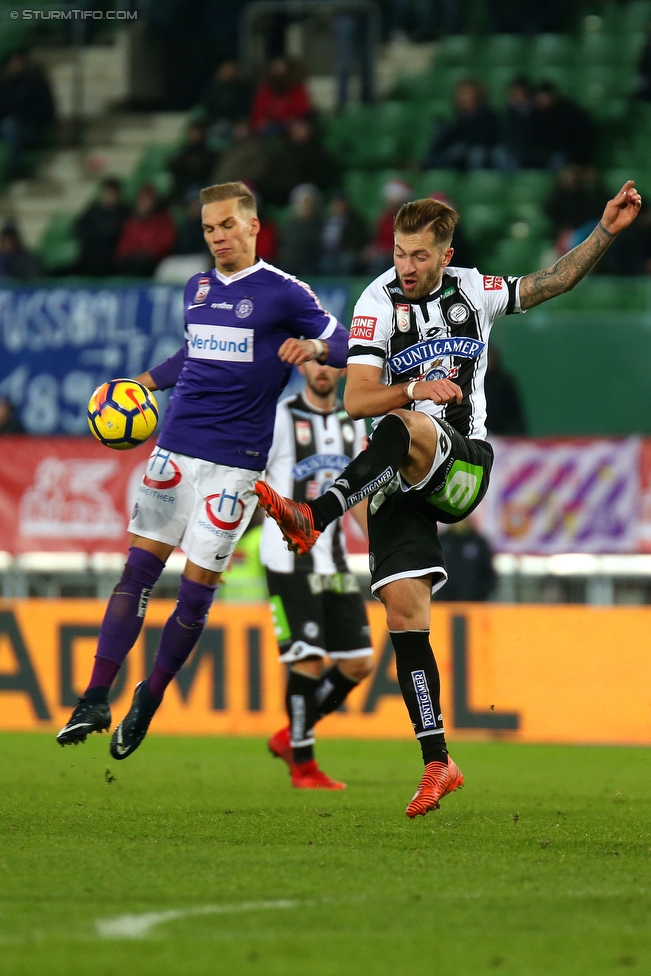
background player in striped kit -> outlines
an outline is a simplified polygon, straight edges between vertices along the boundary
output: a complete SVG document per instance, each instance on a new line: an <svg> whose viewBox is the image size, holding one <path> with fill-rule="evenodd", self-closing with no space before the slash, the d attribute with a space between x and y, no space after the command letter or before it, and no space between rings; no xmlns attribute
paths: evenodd
<svg viewBox="0 0 651 976"><path fill-rule="evenodd" d="M266 572L281 660L288 665L286 702L290 725L278 731L269 741L270 752L287 762L294 787L313 789L343 789L345 784L332 780L319 769L314 758L314 724L341 705L351 690L373 670L369 625L357 580L347 565L341 518L331 523L308 554L297 556L286 548L281 532L273 520L265 519L260 553ZM307 380L304 391L279 403L266 476L276 489L300 502L319 497L366 444L365 422L351 420L337 399L337 386L343 371L310 361L299 368ZM366 533L366 502L352 510ZM331 659L331 667L325 668L325 656Z"/></svg>

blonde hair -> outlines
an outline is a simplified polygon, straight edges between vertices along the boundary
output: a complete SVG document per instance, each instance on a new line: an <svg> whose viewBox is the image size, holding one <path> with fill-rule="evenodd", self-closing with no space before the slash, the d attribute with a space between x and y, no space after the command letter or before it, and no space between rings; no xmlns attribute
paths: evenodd
<svg viewBox="0 0 651 976"><path fill-rule="evenodd" d="M404 203L396 214L394 221L394 232L408 234L415 234L427 229L432 233L435 243L440 244L449 244L452 239L455 226L459 218L458 213L451 207L441 201L431 198L427 198Z"/></svg>
<svg viewBox="0 0 651 976"><path fill-rule="evenodd" d="M237 199L240 209L248 212L253 215L257 215L257 205L255 197L249 189L243 182L238 181L212 185L202 189L200 192L200 201L202 205L232 199Z"/></svg>

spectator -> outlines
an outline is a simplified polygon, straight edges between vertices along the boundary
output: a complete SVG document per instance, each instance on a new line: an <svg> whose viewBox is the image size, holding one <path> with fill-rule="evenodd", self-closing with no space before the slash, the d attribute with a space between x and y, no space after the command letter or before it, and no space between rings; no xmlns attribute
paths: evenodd
<svg viewBox="0 0 651 976"><path fill-rule="evenodd" d="M0 435L7 434L19 434L24 433L24 429L13 403L7 396L0 396Z"/></svg>
<svg viewBox="0 0 651 976"><path fill-rule="evenodd" d="M448 574L448 582L437 592L437 600L481 602L488 600L495 586L497 576L492 564L492 554L488 542L474 527L470 518L447 526L447 530L441 533L440 539Z"/></svg>
<svg viewBox="0 0 651 976"><path fill-rule="evenodd" d="M605 206L611 195L595 167L583 165L567 165L558 172L554 189L543 205L543 209L553 222L557 240L557 249L559 256L565 253L584 240L594 228L598 222Z"/></svg>
<svg viewBox="0 0 651 976"><path fill-rule="evenodd" d="M171 253L175 241L176 233L175 225L169 212L159 201L155 187L149 183L145 183L139 188L133 215L125 222L116 252L116 270L121 274L143 277L151 276L159 262Z"/></svg>
<svg viewBox="0 0 651 976"><path fill-rule="evenodd" d="M395 216L402 205L412 198L412 188L401 179L391 179L384 184L381 191L385 206L377 221L373 241L362 251L367 273L377 276L390 267L393 261L394 235L393 223Z"/></svg>
<svg viewBox="0 0 651 976"><path fill-rule="evenodd" d="M277 254L279 242L277 230L275 222L267 215L265 206L259 202L258 207L258 215L260 223L260 229L257 237L256 246L256 254L262 259L273 264Z"/></svg>
<svg viewBox="0 0 651 976"><path fill-rule="evenodd" d="M184 214L178 224L177 233L174 249L174 254L187 255L197 254L208 255L209 251L204 238L201 217L201 203L198 195L191 191L186 197Z"/></svg>
<svg viewBox="0 0 651 976"><path fill-rule="evenodd" d="M309 94L305 85L299 78L295 63L286 58L276 58L270 62L266 80L259 85L255 95L252 110L252 123L254 130L266 134L276 134L283 131L292 121L310 116L312 109Z"/></svg>
<svg viewBox="0 0 651 976"><path fill-rule="evenodd" d="M480 82L470 79L457 83L454 95L456 114L452 120L438 124L426 157L423 164L423 168L455 168L463 171L490 167L494 164L495 148L500 140L500 127L497 115L487 104L486 91Z"/></svg>
<svg viewBox="0 0 651 976"><path fill-rule="evenodd" d="M235 125L233 142L220 158L212 177L213 183L221 183L241 180L251 187L257 189L264 180L269 165L268 152L264 139L257 134L252 133L250 123L246 120L240 120Z"/></svg>
<svg viewBox="0 0 651 976"><path fill-rule="evenodd" d="M361 272L361 251L368 242L369 235L364 219L352 206L345 192L340 191L333 196L328 206L328 215L323 226L321 242L322 251L320 265L320 273L327 275L349 275Z"/></svg>
<svg viewBox="0 0 651 976"><path fill-rule="evenodd" d="M509 372L503 367L500 349L492 344L488 352L488 362L484 385L487 409L487 428L489 433L495 435L514 436L526 434L526 426L521 399L517 383Z"/></svg>
<svg viewBox="0 0 651 976"><path fill-rule="evenodd" d="M203 123L195 121L190 124L184 145L180 149L168 162L167 167L174 177L173 200L182 201L189 193L197 195L201 189L209 183L210 175L214 167L217 154L206 145L207 130Z"/></svg>
<svg viewBox="0 0 651 976"><path fill-rule="evenodd" d="M285 205L288 201L291 191L298 185L309 182L323 190L336 185L340 171L336 161L323 146L312 124L305 119L298 119L289 123L286 131L281 138L277 154L272 157L267 176L260 190L266 202L276 205Z"/></svg>
<svg viewBox="0 0 651 976"><path fill-rule="evenodd" d="M39 67L33 63L26 52L16 52L9 59L0 77L0 138L7 142L9 151L6 171L10 177L20 176L25 170L23 151L42 144L56 113L49 82Z"/></svg>
<svg viewBox="0 0 651 976"><path fill-rule="evenodd" d="M499 166L507 172L535 165L532 122L534 108L531 85L525 76L517 76L512 79L507 89L506 107L501 142L498 148Z"/></svg>
<svg viewBox="0 0 651 976"><path fill-rule="evenodd" d="M0 278L13 278L27 280L43 274L43 266L39 257L29 252L24 246L18 230L14 224L6 223L0 232Z"/></svg>
<svg viewBox="0 0 651 976"><path fill-rule="evenodd" d="M553 82L543 82L534 94L534 110L532 116L533 148L533 160L536 166L557 170L570 163L588 163L591 157L596 133L594 122L588 113L569 99L562 97Z"/></svg>
<svg viewBox="0 0 651 976"><path fill-rule="evenodd" d="M114 259L116 248L124 225L129 216L129 209L123 199L121 182L114 178L108 178L103 181L99 199L92 202L77 219L74 226L74 234L79 243L80 252L77 270L81 275L100 276L110 275L115 272Z"/></svg>
<svg viewBox="0 0 651 976"><path fill-rule="evenodd" d="M373 98L373 59L371 49L371 31L370 12L360 13L341 11L334 18L336 72L337 80L337 107L342 108L348 100L349 79L354 63L358 63L360 71L360 94L362 102L369 103Z"/></svg>
<svg viewBox="0 0 651 976"><path fill-rule="evenodd" d="M240 119L249 117L252 104L252 88L249 82L241 78L239 63L235 58L229 58L220 65L204 90L201 100L201 106L205 113L207 123L210 128L210 140L229 140L236 122Z"/></svg>
<svg viewBox="0 0 651 976"><path fill-rule="evenodd" d="M319 213L319 192L317 187L311 184L302 184L293 189L290 199L292 214L281 228L280 234L279 267L301 279L318 274L321 245L322 223Z"/></svg>

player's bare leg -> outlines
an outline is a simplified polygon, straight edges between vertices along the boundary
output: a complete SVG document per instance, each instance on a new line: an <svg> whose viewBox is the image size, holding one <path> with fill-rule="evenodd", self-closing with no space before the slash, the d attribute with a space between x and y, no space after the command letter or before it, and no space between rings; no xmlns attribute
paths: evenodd
<svg viewBox="0 0 651 976"><path fill-rule="evenodd" d="M378 594L385 607L391 639L395 650L398 679L403 697L422 751L425 770L417 791L406 809L406 815L412 818L438 808L440 799L463 785L463 775L448 755L440 704L440 683L438 670L429 640L431 580L429 576L395 580L380 588Z"/></svg>

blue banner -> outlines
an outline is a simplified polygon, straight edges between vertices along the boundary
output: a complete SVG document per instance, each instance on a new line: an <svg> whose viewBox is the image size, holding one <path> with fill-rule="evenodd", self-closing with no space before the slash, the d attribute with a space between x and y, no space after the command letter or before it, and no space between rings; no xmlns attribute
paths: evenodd
<svg viewBox="0 0 651 976"><path fill-rule="evenodd" d="M0 396L8 397L15 407L26 432L36 434L88 434L86 407L93 390L107 379L138 375L175 353L183 341L183 287L152 284L99 286L21 287L0 289ZM351 285L343 283L316 285L314 289L323 305L342 321L346 323L351 295ZM157 394L162 411L167 401L167 394Z"/></svg>

